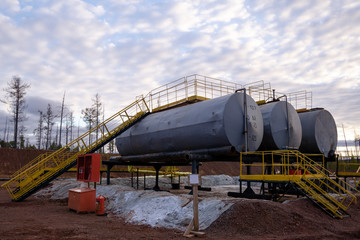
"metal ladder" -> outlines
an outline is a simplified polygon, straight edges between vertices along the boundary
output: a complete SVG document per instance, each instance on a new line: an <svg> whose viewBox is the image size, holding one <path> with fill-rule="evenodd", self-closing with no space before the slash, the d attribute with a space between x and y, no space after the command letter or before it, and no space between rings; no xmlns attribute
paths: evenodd
<svg viewBox="0 0 360 240"><path fill-rule="evenodd" d="M294 178L292 181L297 188L299 190L306 196L323 210L333 217L342 219L345 215L349 215L346 211L352 203L357 201L357 197L354 195L360 193L356 189L340 179L336 179L343 184L341 185L330 177L335 176L319 164L315 162L303 154L297 151L292 152L300 159L298 169L304 172L300 178ZM355 191L355 194L351 193ZM346 189L350 189L350 191Z"/></svg>
<svg viewBox="0 0 360 240"><path fill-rule="evenodd" d="M10 180L2 185L2 187L6 188L11 197L12 201L19 201L23 200L65 172L76 164L78 155L95 152L127 129L150 113L150 110L143 98L137 100L90 130L57 151L51 154L42 154L27 164L12 175ZM96 139L96 135L100 136Z"/></svg>

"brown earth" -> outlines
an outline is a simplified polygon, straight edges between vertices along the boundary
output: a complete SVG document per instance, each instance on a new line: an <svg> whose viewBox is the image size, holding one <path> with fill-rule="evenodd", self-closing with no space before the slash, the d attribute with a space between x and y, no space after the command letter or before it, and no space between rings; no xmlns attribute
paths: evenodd
<svg viewBox="0 0 360 240"><path fill-rule="evenodd" d="M41 154L43 154L50 151L39 150L35 149L22 149L4 148L0 148L0 176L6 176L13 173Z"/></svg>
<svg viewBox="0 0 360 240"><path fill-rule="evenodd" d="M248 200L238 201L206 230L206 239L316 239L360 239L360 204L353 205L349 211L352 216L341 220L333 219L306 199L302 198L286 203L281 203L262 200ZM53 201L31 197L22 202L11 202L5 190L0 190L0 240L21 239L127 239L185 239L182 231L162 228L153 228L149 226L128 224L122 219L110 214L105 217L92 214L78 214L68 210L67 200Z"/></svg>
<svg viewBox="0 0 360 240"><path fill-rule="evenodd" d="M248 200L238 201L206 230L206 239L333 239L360 239L360 202L351 206L348 211L352 216L340 220L332 218L315 206L307 199L303 198L286 203L258 200ZM110 214L104 218L93 214L77 214L68 210L67 201L53 201L31 197L22 202L11 202L9 197L5 190L1 188L0 193L0 240L17 239L148 239L184 239L182 231L162 228L154 228L143 225L135 225L127 223L122 219ZM8 150L0 149L0 173L5 177L10 170L15 171L19 165L27 164L24 155L31 160L38 150L24 150L20 153L12 149ZM222 163L205 163L201 168L201 174L220 174L237 175L238 167L237 163L226 164ZM231 170L235 174L230 174ZM11 159L11 163L7 162Z"/></svg>

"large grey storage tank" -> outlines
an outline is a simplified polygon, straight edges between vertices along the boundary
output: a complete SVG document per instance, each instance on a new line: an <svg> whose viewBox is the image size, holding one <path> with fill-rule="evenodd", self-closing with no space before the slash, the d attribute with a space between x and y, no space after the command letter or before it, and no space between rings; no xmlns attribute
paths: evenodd
<svg viewBox="0 0 360 240"><path fill-rule="evenodd" d="M152 153L171 152L202 149L219 148L217 147L233 146L239 152L245 150L244 119L244 93L238 92L236 93L164 111L150 114L123 133L116 138L116 145L119 152L122 156L133 155L139 155ZM246 95L248 122L248 151L256 151L260 145L263 135L263 125L261 112L257 104L250 96Z"/></svg>
<svg viewBox="0 0 360 240"><path fill-rule="evenodd" d="M301 143L302 135L302 130L300 120L298 115L296 111L292 105L284 101L277 101L261 105L260 108L262 113L264 125L264 135L263 140L260 147L260 150L273 150L290 148L293 149L298 149Z"/></svg>
<svg viewBox="0 0 360 240"><path fill-rule="evenodd" d="M317 109L311 111L299 113L300 118L302 126L302 140L300 148L300 151L306 153L321 153L328 157L332 156L335 152L337 145L337 129L335 121L331 114L327 110L321 109Z"/></svg>

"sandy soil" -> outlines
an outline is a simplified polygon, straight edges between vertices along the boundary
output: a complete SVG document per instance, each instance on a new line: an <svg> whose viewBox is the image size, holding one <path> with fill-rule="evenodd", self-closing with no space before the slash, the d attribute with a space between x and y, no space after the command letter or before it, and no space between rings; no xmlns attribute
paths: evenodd
<svg viewBox="0 0 360 240"><path fill-rule="evenodd" d="M360 204L353 205L349 211L351 217L342 220L332 219L306 199L298 199L287 203L281 203L259 200L246 200L238 201L206 230L206 239L360 239ZM0 190L0 239L4 240L9 239L184 239L182 231L162 228L153 228L148 226L128 224L122 219L110 214L105 217L97 216L93 214L77 214L67 209L67 200L53 201L31 197L22 202L11 202L8 195L4 190Z"/></svg>
<svg viewBox="0 0 360 240"><path fill-rule="evenodd" d="M352 215L342 220L333 219L314 205L306 198L284 203L256 200L249 200L235 201L234 205L209 227L205 231L207 239L330 239L360 239L360 200L347 211ZM0 189L0 240L15 239L140 239L185 239L182 231L162 228L154 228L143 225L134 225L127 223L122 219L110 214L104 218L93 214L78 214L68 210L67 200L57 201L51 201L45 198L41 199L32 196L22 202L11 202L7 193L4 189ZM10 149L0 149L0 177L7 177L21 166L40 153L36 151L14 151ZM200 170L201 175L216 174L238 175L239 170L238 163L221 163L204 163ZM181 170L189 171L190 167L186 167ZM205 198L207 193L199 193ZM65 175L73 176L73 173Z"/></svg>
<svg viewBox="0 0 360 240"><path fill-rule="evenodd" d="M183 239L181 231L156 228L152 228L148 226L126 224L124 221L113 216L97 216L94 214L78 214L68 210L67 201L51 201L30 197L22 202L10 202L7 192L0 190L0 240L15 239L75 239L79 240L86 239Z"/></svg>

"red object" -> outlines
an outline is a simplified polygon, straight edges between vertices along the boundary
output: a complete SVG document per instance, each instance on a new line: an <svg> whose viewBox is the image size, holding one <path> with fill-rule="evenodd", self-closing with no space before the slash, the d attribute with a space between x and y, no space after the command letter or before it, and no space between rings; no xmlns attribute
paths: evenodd
<svg viewBox="0 0 360 240"><path fill-rule="evenodd" d="M302 170L289 170L289 175L301 175L302 174Z"/></svg>
<svg viewBox="0 0 360 240"><path fill-rule="evenodd" d="M96 215L101 216L105 215L105 199L107 199L103 196L101 195L96 198Z"/></svg>
<svg viewBox="0 0 360 240"><path fill-rule="evenodd" d="M97 153L93 153L91 154L79 155L77 161L77 181L90 182L99 182L100 180L100 171L101 159L101 155Z"/></svg>
<svg viewBox="0 0 360 240"><path fill-rule="evenodd" d="M69 196L68 205L69 209L74 210L78 213L83 212L95 212L96 195L96 191L95 189L87 188L75 188L73 189L69 189Z"/></svg>

